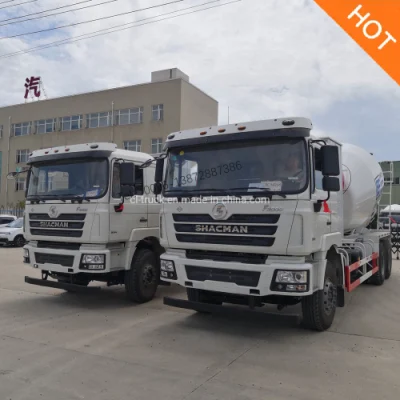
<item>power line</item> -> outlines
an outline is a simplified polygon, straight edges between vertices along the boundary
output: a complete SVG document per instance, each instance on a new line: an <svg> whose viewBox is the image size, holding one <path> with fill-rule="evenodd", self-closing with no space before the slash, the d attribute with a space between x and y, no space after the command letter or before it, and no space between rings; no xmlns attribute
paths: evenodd
<svg viewBox="0 0 400 400"><path fill-rule="evenodd" d="M173 0L173 1L140 9L138 9L109 16L101 17L95 19L84 21L74 23L55 27L29 32L9 36L1 37L0 36L0 40L13 38L30 35L40 33L61 29L69 27L76 26L88 23L96 22L102 20L108 19L121 16L148 10L161 7L163 6L181 2L185 0Z"/></svg>
<svg viewBox="0 0 400 400"><path fill-rule="evenodd" d="M161 15L146 18L134 22L122 24L112 27L76 36L72 38L62 40L49 43L45 45L35 47L24 50L17 51L17 52L0 55L0 58L9 58L15 56L29 53L53 47L72 43L87 39L112 33L137 27L159 22L166 20L175 18L207 10L214 8L221 7L242 1L243 0L238 0L230 1L226 3L212 6L197 10L181 14L139 24L136 23L151 19L158 18L167 15L191 9L220 1L221 0L213 0L202 4L181 9L170 12L159 14ZM135 25L122 28L120 27L135 24ZM111 30L112 28L113 30L109 32L103 32Z"/></svg>
<svg viewBox="0 0 400 400"><path fill-rule="evenodd" d="M11 20L23 18L34 15L42 14L48 12L57 10L65 8L70 7L84 3L87 3L92 1L94 0L84 0L78 2L67 5L61 6L51 9L49 9L32 13L10 18L4 20L0 20L0 22L10 21ZM22 22L24 21L20 21L18 22Z"/></svg>
<svg viewBox="0 0 400 400"><path fill-rule="evenodd" d="M1 20L0 21L1 22L12 21L3 24L0 24L0 27L13 24L21 23L25 22L39 19L63 14L81 10L89 8L95 7L109 3L114 2L120 0L108 0L101 3L99 3L95 4L81 7L70 10L67 10L50 14L39 16L34 17L22 20L13 21L12 20L20 18L24 18L25 17L50 11L52 10L46 10L41 12L28 14L23 16L10 18L9 19ZM58 7L57 9L63 8L67 7L71 7L71 6L92 1L93 0L85 0L68 6Z"/></svg>
<svg viewBox="0 0 400 400"><path fill-rule="evenodd" d="M0 8L1 9L9 8L14 7L21 5L22 5L38 1L39 0L29 0L21 3L9 5L1 7Z"/></svg>

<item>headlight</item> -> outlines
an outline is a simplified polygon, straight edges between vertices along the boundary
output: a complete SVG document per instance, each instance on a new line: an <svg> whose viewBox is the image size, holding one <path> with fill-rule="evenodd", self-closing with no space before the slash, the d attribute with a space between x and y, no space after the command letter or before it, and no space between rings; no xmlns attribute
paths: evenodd
<svg viewBox="0 0 400 400"><path fill-rule="evenodd" d="M24 256L25 258L29 258L29 250L27 249L23 249L24 251Z"/></svg>
<svg viewBox="0 0 400 400"><path fill-rule="evenodd" d="M289 283L293 284L300 283L307 283L308 277L308 271L278 271L276 277L275 282L284 283Z"/></svg>
<svg viewBox="0 0 400 400"><path fill-rule="evenodd" d="M169 260L161 260L161 270L168 271L170 272L175 271L174 262Z"/></svg>
<svg viewBox="0 0 400 400"><path fill-rule="evenodd" d="M105 256L104 254L87 254L82 256L82 263L85 264L104 264Z"/></svg>
<svg viewBox="0 0 400 400"><path fill-rule="evenodd" d="M164 278L172 280L177 280L177 276L175 268L174 262L170 260L161 260L160 267L161 271L160 272L161 278Z"/></svg>

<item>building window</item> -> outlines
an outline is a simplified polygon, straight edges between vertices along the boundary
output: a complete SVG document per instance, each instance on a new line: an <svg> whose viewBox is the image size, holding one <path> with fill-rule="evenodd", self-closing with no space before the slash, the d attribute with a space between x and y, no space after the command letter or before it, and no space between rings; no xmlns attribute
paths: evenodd
<svg viewBox="0 0 400 400"><path fill-rule="evenodd" d="M21 150L17 150L16 155L16 163L25 163L28 161L29 155L29 150L27 149L23 149Z"/></svg>
<svg viewBox="0 0 400 400"><path fill-rule="evenodd" d="M17 191L21 191L25 190L25 177L22 177L20 176L16 178L15 183L15 190Z"/></svg>
<svg viewBox="0 0 400 400"><path fill-rule="evenodd" d="M152 120L155 121L160 121L164 119L164 113L163 104L158 104L160 105L153 105L152 108Z"/></svg>
<svg viewBox="0 0 400 400"><path fill-rule="evenodd" d="M88 114L87 119L87 127L89 128L93 128L106 127L110 125L110 112L103 112L99 113L96 113Z"/></svg>
<svg viewBox="0 0 400 400"><path fill-rule="evenodd" d="M132 141L124 141L124 149L127 150L141 152L141 140L136 140Z"/></svg>
<svg viewBox="0 0 400 400"><path fill-rule="evenodd" d="M3 134L3 125L0 125L0 138L2 138Z"/></svg>
<svg viewBox="0 0 400 400"><path fill-rule="evenodd" d="M64 131L69 131L82 129L82 122L83 118L82 115L76 115L74 116L62 117L61 124L61 130Z"/></svg>
<svg viewBox="0 0 400 400"><path fill-rule="evenodd" d="M400 183L400 178L399 177L395 177L397 178L394 178L394 184L399 185Z"/></svg>
<svg viewBox="0 0 400 400"><path fill-rule="evenodd" d="M152 138L151 147L152 154L159 153L163 152L162 151L163 143L162 138L156 138L158 139L153 139Z"/></svg>
<svg viewBox="0 0 400 400"><path fill-rule="evenodd" d="M139 124L143 122L143 107L136 107L138 108L126 109L117 111L116 120L117 125Z"/></svg>
<svg viewBox="0 0 400 400"><path fill-rule="evenodd" d="M46 133L50 133L55 131L55 126L56 120L54 117L53 119L39 120L35 122L36 126L36 133L41 134Z"/></svg>
<svg viewBox="0 0 400 400"><path fill-rule="evenodd" d="M30 133L31 122L25 122L23 123L12 124L12 131L15 137L16 136L20 136L29 135Z"/></svg>

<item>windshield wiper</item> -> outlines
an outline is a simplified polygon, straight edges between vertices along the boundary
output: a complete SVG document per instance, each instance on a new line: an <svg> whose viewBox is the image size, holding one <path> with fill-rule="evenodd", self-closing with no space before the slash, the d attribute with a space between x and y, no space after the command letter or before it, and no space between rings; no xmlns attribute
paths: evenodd
<svg viewBox="0 0 400 400"><path fill-rule="evenodd" d="M66 201L61 195L56 195L48 194L46 195L41 195L40 197L38 196L42 202L43 200L44 202L43 198L47 199L54 198L63 202L67 202Z"/></svg>
<svg viewBox="0 0 400 400"><path fill-rule="evenodd" d="M248 194L242 195L244 196L263 197L263 196L267 197L272 198L273 195L282 196L280 197L284 198L288 197L285 194L274 191L269 190L271 189L265 188L250 188L251 189L260 190L260 192L249 192ZM240 187L238 188L232 188L228 190L249 190L249 188L247 188Z"/></svg>
<svg viewBox="0 0 400 400"><path fill-rule="evenodd" d="M27 200L32 202L36 202L38 203L42 201L45 201L43 200L38 196L30 195L32 196L27 196Z"/></svg>
<svg viewBox="0 0 400 400"><path fill-rule="evenodd" d="M216 195L219 196L230 196L234 197L239 198L243 197L241 195L233 194L228 193L225 189L221 190L222 189L209 188L211 189L202 189L192 190L187 194L182 194L182 191L178 192L180 194L176 194L176 197L183 198L191 198L196 196L205 197L211 196L212 195L207 193L211 192L220 192ZM167 193L173 193L176 191L174 190L168 190L164 192ZM191 194L197 192L201 192L203 193L195 194ZM249 194L250 197L253 194Z"/></svg>
<svg viewBox="0 0 400 400"><path fill-rule="evenodd" d="M71 197L74 199L79 199L78 202L81 203L86 200L88 202L90 202L90 199L86 198L86 196L84 195L75 195Z"/></svg>

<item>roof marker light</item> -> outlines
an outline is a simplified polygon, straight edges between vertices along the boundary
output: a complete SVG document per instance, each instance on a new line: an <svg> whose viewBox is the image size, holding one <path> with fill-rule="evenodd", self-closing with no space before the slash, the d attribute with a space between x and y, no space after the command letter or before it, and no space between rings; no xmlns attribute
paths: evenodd
<svg viewBox="0 0 400 400"><path fill-rule="evenodd" d="M286 126L290 126L295 124L295 121L293 120L284 120L283 122L282 120L282 125Z"/></svg>
<svg viewBox="0 0 400 400"><path fill-rule="evenodd" d="M201 132L200 131L200 135L205 135L208 133L205 131Z"/></svg>
<svg viewBox="0 0 400 400"><path fill-rule="evenodd" d="M169 140L173 139L175 136L174 134L170 134L168 137Z"/></svg>
<svg viewBox="0 0 400 400"><path fill-rule="evenodd" d="M237 130L242 131L246 129L246 126L241 126L237 128L239 129Z"/></svg>
<svg viewBox="0 0 400 400"><path fill-rule="evenodd" d="M225 132L227 130L225 129L219 129L218 132L221 133Z"/></svg>
<svg viewBox="0 0 400 400"><path fill-rule="evenodd" d="M66 148L65 151L67 152L71 149L68 148Z"/></svg>
<svg viewBox="0 0 400 400"><path fill-rule="evenodd" d="M45 154L48 154L49 152L50 151L46 151Z"/></svg>
<svg viewBox="0 0 400 400"><path fill-rule="evenodd" d="M54 153L58 153L59 150L54 150Z"/></svg>
<svg viewBox="0 0 400 400"><path fill-rule="evenodd" d="M93 144L89 147L92 149L95 149L99 147L98 144Z"/></svg>

